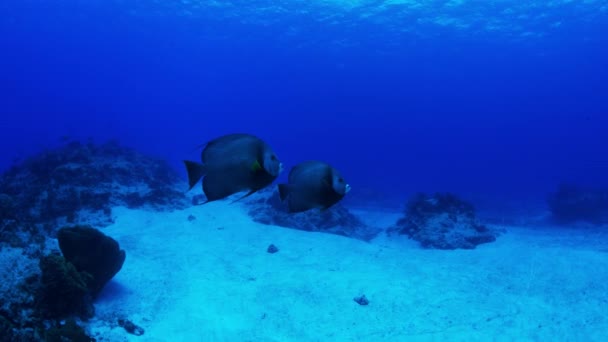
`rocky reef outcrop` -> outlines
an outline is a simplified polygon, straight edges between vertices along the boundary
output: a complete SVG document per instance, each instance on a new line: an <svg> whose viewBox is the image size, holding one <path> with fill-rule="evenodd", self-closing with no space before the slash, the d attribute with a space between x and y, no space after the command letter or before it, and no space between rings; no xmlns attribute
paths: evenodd
<svg viewBox="0 0 608 342"><path fill-rule="evenodd" d="M70 320L77 319L85 320L91 318L94 314L93 300L106 283L121 269L125 259L125 251L121 250L117 242L94 228L82 226L60 228L58 237L61 255L53 248L32 244L27 248L0 243L0 337L10 336L10 340L22 340L27 341L48 340L53 336L59 341L59 337L77 334L80 340L86 341L86 335L74 322L69 326L62 323L66 319ZM35 248L38 252L32 253Z"/></svg>
<svg viewBox="0 0 608 342"><path fill-rule="evenodd" d="M125 206L131 208L149 208L157 210L168 210L187 207L188 203L183 190L187 188L178 175L165 161L144 155L134 150L122 146L116 142L97 144L74 141L54 150L44 151L15 165L0 177L0 217L7 218L12 217L35 222L56 225L79 223L90 224L99 227L112 223L111 212L113 206Z"/></svg>
<svg viewBox="0 0 608 342"><path fill-rule="evenodd" d="M0 340L15 341L91 341L77 321L90 318L94 313L93 300L103 287L121 268L125 260L125 251L120 249L117 242L96 229L112 224L112 206L122 206L164 211L184 208L189 205L184 192L187 186L172 168L165 162L111 142L102 144L70 142L59 148L41 152L12 167L0 177Z"/></svg>
<svg viewBox="0 0 608 342"><path fill-rule="evenodd" d="M561 184L557 190L549 195L547 199L547 203L551 213L552 219L559 224L567 224L577 222L585 222L597 225L608 224L608 189L594 188L587 188L571 184Z"/></svg>
<svg viewBox="0 0 608 342"><path fill-rule="evenodd" d="M326 210L314 209L298 213L289 213L286 204L281 201L278 193L274 188L265 190L251 199L249 202L250 207L249 214L255 221L265 224L274 225L307 231L322 232L340 235L358 239L368 241L375 237L382 229L369 226L339 203Z"/></svg>
<svg viewBox="0 0 608 342"><path fill-rule="evenodd" d="M499 231L494 230L483 224L477 219L473 205L449 193L437 193L433 195L419 193L408 201L403 218L399 219L395 226L388 230L392 233L404 234L417 241L425 248L446 249L472 249L481 244L495 241Z"/></svg>

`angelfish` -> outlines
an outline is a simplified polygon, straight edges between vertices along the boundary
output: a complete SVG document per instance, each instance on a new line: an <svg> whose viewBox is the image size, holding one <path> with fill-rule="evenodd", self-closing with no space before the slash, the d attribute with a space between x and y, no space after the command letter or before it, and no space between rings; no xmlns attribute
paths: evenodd
<svg viewBox="0 0 608 342"><path fill-rule="evenodd" d="M202 163L184 160L188 176L190 191L203 177L203 191L207 198L207 202L218 200L242 191L249 191L242 199L271 184L278 176L282 169L282 165L272 148L262 140L255 136L247 134L230 134L215 139L209 142L202 151Z"/></svg>
<svg viewBox="0 0 608 342"><path fill-rule="evenodd" d="M340 201L351 189L342 176L335 168L326 163L318 161L306 161L292 168L289 175L287 184L278 184L280 198L283 201L287 199L289 211L293 213L300 212L315 208L326 209Z"/></svg>

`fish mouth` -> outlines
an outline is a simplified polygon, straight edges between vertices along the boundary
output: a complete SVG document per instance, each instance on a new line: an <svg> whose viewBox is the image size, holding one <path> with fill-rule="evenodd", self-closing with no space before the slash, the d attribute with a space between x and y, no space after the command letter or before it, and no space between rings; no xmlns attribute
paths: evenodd
<svg viewBox="0 0 608 342"><path fill-rule="evenodd" d="M351 190L351 186L348 184L346 184L345 189L345 193L347 193Z"/></svg>
<svg viewBox="0 0 608 342"><path fill-rule="evenodd" d="M284 169L283 167L283 163L279 163L279 170L278 172L279 174L282 173L283 169Z"/></svg>

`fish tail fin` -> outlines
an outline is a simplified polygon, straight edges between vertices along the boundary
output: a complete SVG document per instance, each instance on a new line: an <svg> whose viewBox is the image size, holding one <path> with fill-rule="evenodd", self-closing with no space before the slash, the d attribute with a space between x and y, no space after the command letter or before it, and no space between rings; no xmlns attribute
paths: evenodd
<svg viewBox="0 0 608 342"><path fill-rule="evenodd" d="M207 170L206 166L200 163L185 160L184 163L188 174L189 190L191 190L202 177L206 174Z"/></svg>
<svg viewBox="0 0 608 342"><path fill-rule="evenodd" d="M287 184L278 184L278 185L279 194L281 201L284 201L288 195L289 193L289 185Z"/></svg>

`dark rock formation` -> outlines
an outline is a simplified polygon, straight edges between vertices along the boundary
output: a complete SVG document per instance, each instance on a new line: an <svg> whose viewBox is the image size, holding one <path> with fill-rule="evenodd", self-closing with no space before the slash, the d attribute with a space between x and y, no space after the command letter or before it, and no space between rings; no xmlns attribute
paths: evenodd
<svg viewBox="0 0 608 342"><path fill-rule="evenodd" d="M49 255L40 259L40 268L42 272L41 285L38 296L37 304L38 310L42 317L55 319L77 315L83 318L89 318L93 316L94 311L91 299L89 295L88 284L92 279L91 275L84 272L80 272L69 262L64 258L58 255Z"/></svg>
<svg viewBox="0 0 608 342"><path fill-rule="evenodd" d="M63 342L67 341L74 342L90 342L95 340L87 335L86 334L82 327L79 326L73 319L69 319L63 324L58 324L52 327L46 331L45 336L45 341L50 342Z"/></svg>
<svg viewBox="0 0 608 342"><path fill-rule="evenodd" d="M56 230L70 222L101 227L112 223L112 206L121 206L159 210L170 210L187 207L189 203L184 194L187 186L176 173L163 161L151 158L113 142L102 144L71 142L60 148L43 152L19 163L0 176L0 265L0 341L26 341L53 340L58 328L64 331L69 325L58 324L59 320L75 316L86 318L93 314L92 297L98 293L106 282L116 274L124 261L124 252L120 251L114 241L100 233L84 234L87 247L65 247L70 234L60 233L65 258L51 253L57 251ZM70 336L64 334L59 340L80 340ZM87 254L80 253L82 248L86 249Z"/></svg>
<svg viewBox="0 0 608 342"><path fill-rule="evenodd" d="M44 230L44 228L31 223L25 223L14 220L0 220L0 249L3 247L7 247L22 248L24 254L30 257L38 258L42 256L47 244L47 236L49 232Z"/></svg>
<svg viewBox="0 0 608 342"><path fill-rule="evenodd" d="M64 325L60 322L65 318L78 316L84 319L93 316L93 308L87 284L90 277L87 273L78 272L73 265L57 254L50 254L40 259L23 254L23 248L14 248L6 246L0 249L0 307L0 341L89 341L85 339L73 339L81 334L72 335L76 330L83 331L77 326Z"/></svg>
<svg viewBox="0 0 608 342"><path fill-rule="evenodd" d="M277 253L279 251L278 246L277 248L274 244L270 244L267 249L267 252L271 254Z"/></svg>
<svg viewBox="0 0 608 342"><path fill-rule="evenodd" d="M3 315L0 315L0 336L8 341L12 341L15 337L13 333L14 327L13 323L9 320Z"/></svg>
<svg viewBox="0 0 608 342"><path fill-rule="evenodd" d="M286 204L281 202L277 191L268 189L253 197L249 202L251 206L249 215L257 222L308 231L323 232L346 236L367 241L369 241L379 233L380 229L369 227L339 203L332 207L326 210L321 210L315 209L299 213L289 213L287 209Z"/></svg>
<svg viewBox="0 0 608 342"><path fill-rule="evenodd" d="M38 263L38 259L30 257L24 253L23 248L15 248L8 246L0 247L0 341L35 341L36 333L35 328L39 319L35 313L35 294L40 285L40 271Z"/></svg>
<svg viewBox="0 0 608 342"><path fill-rule="evenodd" d="M0 220L10 219L14 219L15 217L15 212L14 201L12 197L6 194L2 193L0 193Z"/></svg>
<svg viewBox="0 0 608 342"><path fill-rule="evenodd" d="M35 341L40 339L36 328L39 324L40 319L36 309L36 297L41 283L40 258L52 249L47 238L47 232L34 224L20 222L12 217L0 219L0 341Z"/></svg>
<svg viewBox="0 0 608 342"><path fill-rule="evenodd" d="M469 203L464 201L449 193L438 193L432 196L425 194L416 194L407 204L404 217L397 222L396 226L388 231L407 235L411 238L420 242L422 246L426 248L449 249L472 249L481 244L495 241L497 233L479 222L476 218L474 207Z"/></svg>
<svg viewBox="0 0 608 342"><path fill-rule="evenodd" d="M127 319L118 319L118 325L124 328L126 332L127 332L136 336L140 336L144 334L144 329L138 326L129 320Z"/></svg>
<svg viewBox="0 0 608 342"><path fill-rule="evenodd" d="M549 195L547 202L553 218L557 223L565 224L580 221L598 225L604 224L608 224L608 189L593 189L585 188L569 184L561 184L557 191Z"/></svg>
<svg viewBox="0 0 608 342"><path fill-rule="evenodd" d="M119 205L134 208L148 207L158 210L168 210L178 208L185 208L188 204L184 191L187 187L176 173L166 162L146 156L113 142L98 145L91 143L72 142L55 150L45 151L14 166L0 177L0 218L11 216L38 223L50 223L56 225L78 222L104 226L112 222L111 207Z"/></svg>
<svg viewBox="0 0 608 342"><path fill-rule="evenodd" d="M2 313L0 313L0 341L5 341L9 342L16 341L22 341L26 342L32 341L32 342L41 340L36 330L30 327L21 327L10 320Z"/></svg>
<svg viewBox="0 0 608 342"><path fill-rule="evenodd" d="M120 250L118 243L98 230L91 227L83 226L76 226L74 227L66 227L59 230L57 235L61 251L66 260L75 266L79 272L83 272L91 276L87 286L91 293L95 298L104 286L121 268L125 260L126 255L124 250Z"/></svg>
<svg viewBox="0 0 608 342"><path fill-rule="evenodd" d="M71 230L93 232L83 234L85 238L77 239L71 234L65 234L72 229L60 229L61 240L66 254L78 265L83 265L81 269L58 254L47 254L51 249L47 245L49 241L40 231L36 232L34 224L22 224L15 220L4 220L5 235L13 237L0 243L0 319L0 340L5 337L12 341L35 341L47 339L57 332L45 331L49 325L56 325L59 320L76 316L85 319L93 316L94 310L92 303L93 296L117 271L124 260L124 252L119 250L116 242L91 228L81 227Z"/></svg>
<svg viewBox="0 0 608 342"><path fill-rule="evenodd" d="M363 306L369 305L369 301L366 297L365 295L361 295L361 296L353 298L354 301L360 305Z"/></svg>

